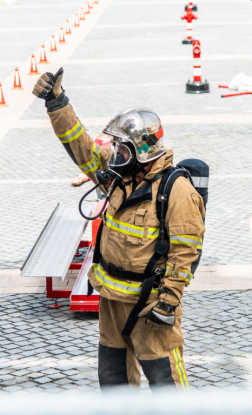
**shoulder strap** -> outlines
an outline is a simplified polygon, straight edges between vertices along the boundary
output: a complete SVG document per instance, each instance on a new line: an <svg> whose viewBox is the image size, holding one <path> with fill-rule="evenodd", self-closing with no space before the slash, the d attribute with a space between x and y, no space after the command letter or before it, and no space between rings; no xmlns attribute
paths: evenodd
<svg viewBox="0 0 252 415"><path fill-rule="evenodd" d="M102 257L101 255L100 248L101 237L103 228L103 221L101 221L100 226L99 226L96 238L96 243L93 256L93 263L99 263Z"/></svg>
<svg viewBox="0 0 252 415"><path fill-rule="evenodd" d="M171 175L176 169L175 167L172 167L170 168L164 172L162 179L160 182L158 190L156 204L156 208L157 216L160 221L161 218L161 209L160 196L164 195L164 188L167 181ZM168 207L168 202L167 205Z"/></svg>
<svg viewBox="0 0 252 415"><path fill-rule="evenodd" d="M163 177L160 183L157 196L156 205L157 216L160 222L160 232L158 241L156 242L155 251L148 263L146 267L144 272L148 274L152 274L155 267L158 261L164 254L168 253L169 249L169 245L167 233L165 229L164 223L166 214L168 207L169 199L173 185L177 178L181 176L186 177L188 172L184 169L174 167L167 170L167 173Z"/></svg>

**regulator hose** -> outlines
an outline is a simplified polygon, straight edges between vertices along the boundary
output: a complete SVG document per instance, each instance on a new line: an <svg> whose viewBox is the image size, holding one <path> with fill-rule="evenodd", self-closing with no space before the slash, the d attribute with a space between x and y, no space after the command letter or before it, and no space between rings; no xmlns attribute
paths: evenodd
<svg viewBox="0 0 252 415"><path fill-rule="evenodd" d="M97 215L93 217L89 217L84 214L82 210L82 204L86 197L93 191L102 184L99 183L97 184L86 193L83 196L80 200L79 205L79 211L82 217L83 217L87 220L94 220L98 218L102 213L103 212L111 194L113 189L114 189L114 186L117 179L115 178L112 182L108 190L108 192L106 198L102 207L100 211Z"/></svg>

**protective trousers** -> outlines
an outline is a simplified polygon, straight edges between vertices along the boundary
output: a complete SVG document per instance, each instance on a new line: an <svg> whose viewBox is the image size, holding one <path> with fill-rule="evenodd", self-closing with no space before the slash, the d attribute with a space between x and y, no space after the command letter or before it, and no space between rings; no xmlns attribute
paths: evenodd
<svg viewBox="0 0 252 415"><path fill-rule="evenodd" d="M123 337L120 333L134 305L117 301L109 300L100 296L100 333L99 356L99 365L98 369L100 386L122 385L129 384L139 386L141 382L141 366L151 388L157 386L181 386L185 391L188 390L189 386L183 359L183 345L176 346L171 349L167 349L167 343L171 344L169 337L170 330L155 330L145 325L145 318L139 318L137 323L130 337Z"/></svg>

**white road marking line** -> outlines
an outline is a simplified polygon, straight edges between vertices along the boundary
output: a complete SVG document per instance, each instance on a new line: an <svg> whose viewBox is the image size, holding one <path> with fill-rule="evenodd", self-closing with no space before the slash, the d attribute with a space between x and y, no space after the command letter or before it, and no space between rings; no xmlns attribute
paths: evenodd
<svg viewBox="0 0 252 415"><path fill-rule="evenodd" d="M34 31L38 32L48 30L56 30L57 28L57 26L50 26L46 27L46 26L44 27L25 27L21 28L17 27L7 28L0 28L0 33L9 32L25 32Z"/></svg>
<svg viewBox="0 0 252 415"><path fill-rule="evenodd" d="M36 81L40 75L28 75L30 67L30 58L19 65L19 69L21 80L24 90L20 91L12 90L14 75L14 71L2 82L4 95L6 102L9 106L0 108L0 141L9 130L22 116L36 98L32 93L33 88ZM58 70L60 66L64 66L66 62L97 22L106 9L111 4L112 0L102 0L99 4L94 7L91 14L86 16L86 21L83 22L79 28L72 28L74 35L67 37L67 43L62 45L60 44L57 45L59 53L48 53L47 57L50 63L46 67L38 64L38 69L41 74L46 71L54 73ZM50 50L51 35L44 43L47 51ZM34 52L38 63L40 52L40 48ZM72 25L75 14L74 12L69 19ZM54 33L54 34L58 40L58 31Z"/></svg>
<svg viewBox="0 0 252 415"><path fill-rule="evenodd" d="M47 183L45 184L56 183L70 183L71 178L66 178L68 179L15 179L10 180L6 179L1 179L0 181L0 185L13 184L40 184Z"/></svg>
<svg viewBox="0 0 252 415"><path fill-rule="evenodd" d="M149 57L129 57L125 58L114 58L80 59L71 59L64 63L64 66L75 65L109 64L122 63L139 63L152 62ZM252 60L252 54L206 54L201 57L202 61L209 61L232 60ZM155 62L164 62L187 61L192 61L194 58L190 55L175 55L171 56L155 56ZM6 67L17 66L23 63L21 62L0 62L0 67ZM173 82L169 84L174 84Z"/></svg>
<svg viewBox="0 0 252 415"><path fill-rule="evenodd" d="M48 178L42 179L0 179L0 185L13 184L45 184L70 183L71 178L73 177L70 177L66 178L56 178L52 179ZM243 179L252 178L252 174L232 174L214 175L214 174L210 176L210 179L224 180L231 179ZM87 189L92 187L93 186L92 182L87 182L80 186L84 189L84 188ZM79 186L72 186L75 187L81 187ZM251 224L252 222L252 217L251 219Z"/></svg>
<svg viewBox="0 0 252 415"><path fill-rule="evenodd" d="M153 58L157 62L193 61L193 57L190 55L175 55L171 56L152 56L152 60L149 56L139 57L113 58L81 59L71 59L67 61L65 65L88 65L97 64L132 63L140 63L153 62ZM202 61L209 61L230 60L252 60L252 54L206 54L201 57Z"/></svg>
<svg viewBox="0 0 252 415"><path fill-rule="evenodd" d="M138 1L118 2L113 2L112 6L117 5L115 6L126 5L150 5L155 4L153 5L162 4L186 4L184 0L162 0L160 1L157 0L153 1ZM247 3L247 0L197 0L197 4L212 3L233 3L231 2L240 3Z"/></svg>
<svg viewBox="0 0 252 415"><path fill-rule="evenodd" d="M231 108L216 107L204 107L205 109L214 110L231 110Z"/></svg>
<svg viewBox="0 0 252 415"><path fill-rule="evenodd" d="M108 84L88 85L72 86L64 83L64 87L68 89L66 90L73 89L78 89L103 88L112 88L110 87L117 88L123 88L128 87L126 88L133 87L155 87L168 86L181 85L185 85L185 82L164 82L162 83L133 83L121 84L123 83L117 84ZM211 80L211 85L216 84L220 85L220 81L215 81Z"/></svg>
<svg viewBox="0 0 252 415"><path fill-rule="evenodd" d="M98 25L94 28L96 29L121 28L130 28L134 27L138 28L145 27L149 28L154 27L168 27L185 26L185 22L158 22L156 23L140 23L118 24ZM240 25L247 25L251 26L252 25L252 21L196 21L194 24L197 26L215 26L222 25L220 26L233 25L231 26Z"/></svg>
<svg viewBox="0 0 252 415"><path fill-rule="evenodd" d="M70 183L72 177L67 177L69 178L56 178L52 179L48 178L42 179L0 179L0 185L13 184L44 184L63 183ZM82 187L88 188L93 186L94 185L89 183L91 182L86 182L88 183L83 183ZM72 186L75 187L81 187L79 186Z"/></svg>
<svg viewBox="0 0 252 415"><path fill-rule="evenodd" d="M1 11L13 9L13 10L20 9L26 9L47 8L45 9L55 8L70 7L74 6L79 7L83 6L83 3L81 2L75 2L77 3L59 4L49 4L31 5L33 4L27 5L20 5L22 4L16 5L12 5L3 7L0 9Z"/></svg>
<svg viewBox="0 0 252 415"><path fill-rule="evenodd" d="M251 114L202 114L192 115L194 114L180 115L177 114L173 115L160 115L161 120L164 125L177 124L252 124L252 118ZM11 128L24 129L51 128L51 124L49 119L35 119L31 120L17 120L13 123ZM84 116L82 117L79 113L79 118L85 127L91 127L98 126L103 127L112 119L114 115L106 117L91 117L87 118ZM2 126L0 127L8 129L9 122L2 121Z"/></svg>
<svg viewBox="0 0 252 415"><path fill-rule="evenodd" d="M73 177L67 177L69 178L59 179L5 179L0 179L0 187L1 185L12 184L40 184L47 183L45 184L62 183L70 183L71 178ZM211 174L210 179L224 180L229 179L243 179L252 178L252 174ZM89 182L85 183L83 183L82 188L91 188L93 184ZM75 187L81 187L79 186L72 186ZM251 220L252 222L252 217Z"/></svg>

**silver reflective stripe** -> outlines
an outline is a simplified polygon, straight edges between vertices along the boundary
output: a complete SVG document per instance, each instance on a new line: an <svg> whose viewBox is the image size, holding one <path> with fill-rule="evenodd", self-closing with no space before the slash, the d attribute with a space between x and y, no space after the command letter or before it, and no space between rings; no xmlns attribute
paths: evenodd
<svg viewBox="0 0 252 415"><path fill-rule="evenodd" d="M172 236L174 235L170 236L170 242L173 243L171 242L177 241L186 243L190 245L190 244L195 245L200 249L201 246L202 248L202 242L192 239L178 236Z"/></svg>
<svg viewBox="0 0 252 415"><path fill-rule="evenodd" d="M82 125L80 123L78 127L75 131L74 131L69 134L65 137L64 138L60 138L60 140L63 142L65 142L74 141L70 139L74 137L75 138L82 129L84 130ZM78 135L77 139L79 137Z"/></svg>
<svg viewBox="0 0 252 415"><path fill-rule="evenodd" d="M187 273L185 272L179 271L179 277L187 278L186 279L190 282L192 278L192 274L191 273Z"/></svg>
<svg viewBox="0 0 252 415"><path fill-rule="evenodd" d="M110 278L106 278L106 276L100 271L102 271L99 266L95 268L95 271L96 275L103 281L101 282L105 283L107 287L108 285L112 288L110 289L118 289L116 290L123 292L121 291L128 292L127 291L134 294L140 294L141 288L141 286L137 287L135 287L131 285L126 285L120 284L114 281Z"/></svg>
<svg viewBox="0 0 252 415"><path fill-rule="evenodd" d="M209 179L209 177L198 177L192 176L192 179L195 187L201 188L205 188L208 187Z"/></svg>
<svg viewBox="0 0 252 415"><path fill-rule="evenodd" d="M173 326L175 322L175 315L169 316L162 315L158 313L153 310L153 314L160 320L169 325Z"/></svg>
<svg viewBox="0 0 252 415"><path fill-rule="evenodd" d="M109 218L108 214L106 214L106 225L110 227L115 228L120 232L135 236L142 238L144 234L144 227L143 230L140 230L133 227L127 226L127 224L122 222L119 223ZM112 226L109 226L110 225Z"/></svg>

